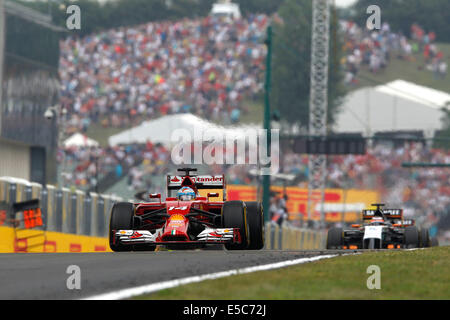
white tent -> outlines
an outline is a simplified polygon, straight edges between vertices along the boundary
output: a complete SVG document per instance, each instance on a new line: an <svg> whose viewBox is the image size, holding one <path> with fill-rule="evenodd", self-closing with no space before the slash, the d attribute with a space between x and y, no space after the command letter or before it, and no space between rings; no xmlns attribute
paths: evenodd
<svg viewBox="0 0 450 320"><path fill-rule="evenodd" d="M227 135L232 135L238 139L245 138L245 132L249 129L258 129L258 126L236 127L226 128L207 121L192 114L179 114L173 115L165 116L155 120L145 122L139 126L110 137L109 140L109 145L113 147L119 145L124 145L136 143L143 144L149 141L153 143L160 143L166 146L170 146L179 142L174 139L174 131L180 129L194 140L203 138L200 136L206 131L215 131Z"/></svg>
<svg viewBox="0 0 450 320"><path fill-rule="evenodd" d="M371 135L376 132L391 131L416 131L418 130L430 133L442 129L442 118L444 114L441 109L447 106L450 110L450 94L401 80L397 80L381 86L359 89L349 94L341 107L341 112L338 116L334 128L338 132L359 132L367 135Z"/></svg>
<svg viewBox="0 0 450 320"><path fill-rule="evenodd" d="M64 142L64 147L69 148L73 147L77 148L84 147L99 147L99 143L95 140L91 139L84 135L80 133L76 133L70 137L66 140Z"/></svg>

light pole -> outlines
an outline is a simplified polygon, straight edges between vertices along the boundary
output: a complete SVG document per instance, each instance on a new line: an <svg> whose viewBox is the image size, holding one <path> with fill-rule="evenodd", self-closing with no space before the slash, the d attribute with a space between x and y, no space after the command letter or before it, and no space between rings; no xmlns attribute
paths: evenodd
<svg viewBox="0 0 450 320"><path fill-rule="evenodd" d="M66 156L63 143L65 137L66 121L67 109L59 105L58 105L48 107L44 114L45 118L50 121L55 121L58 132L57 145L57 152L61 150L62 152L61 172L60 176L63 176L65 174L66 164ZM65 188L65 182L63 177L62 182L58 184Z"/></svg>
<svg viewBox="0 0 450 320"><path fill-rule="evenodd" d="M267 133L267 140L266 144L268 157L271 158L271 110L270 103L271 81L272 54L272 27L270 24L267 29L267 36L266 43L268 50L266 59L266 68L265 91L265 100L264 123L264 128ZM271 176L267 173L263 177L263 199L264 219L266 223L270 218L269 214L270 200L270 180Z"/></svg>

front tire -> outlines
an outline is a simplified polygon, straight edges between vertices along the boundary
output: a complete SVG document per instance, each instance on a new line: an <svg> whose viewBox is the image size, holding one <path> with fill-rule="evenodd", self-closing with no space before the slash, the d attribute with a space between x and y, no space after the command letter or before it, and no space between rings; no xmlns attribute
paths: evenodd
<svg viewBox="0 0 450 320"><path fill-rule="evenodd" d="M125 246L118 243L114 243L114 236L113 231L124 230L133 230L134 205L130 203L118 203L113 206L111 213L109 232L109 242L111 250L115 252L127 252L132 251L132 246Z"/></svg>
<svg viewBox="0 0 450 320"><path fill-rule="evenodd" d="M264 216L263 211L262 204L259 202L246 202L248 223L250 243L248 250L260 250L264 248L265 236Z"/></svg>
<svg viewBox="0 0 450 320"><path fill-rule="evenodd" d="M225 248L228 250L244 250L248 248L250 243L250 240L247 221L247 213L245 204L241 201L229 201L224 204L222 210L222 224L224 228L236 228L240 230L241 240L241 244L225 244Z"/></svg>

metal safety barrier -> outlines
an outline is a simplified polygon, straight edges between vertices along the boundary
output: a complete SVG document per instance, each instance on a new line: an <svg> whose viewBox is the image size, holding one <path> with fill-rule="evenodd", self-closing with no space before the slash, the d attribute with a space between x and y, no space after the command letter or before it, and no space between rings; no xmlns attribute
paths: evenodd
<svg viewBox="0 0 450 320"><path fill-rule="evenodd" d="M325 232L298 228L287 225L279 226L278 224L268 223L265 226L265 250L320 250L325 248L326 234Z"/></svg>
<svg viewBox="0 0 450 320"><path fill-rule="evenodd" d="M116 203L124 201L122 198L113 196L94 193L86 193L79 190L72 190L65 188L60 189L50 185L43 186L20 179L5 177L0 177L0 201L8 204L35 199L39 199L43 218L44 230L73 234L100 237L108 237L108 228L112 206ZM315 250L325 248L325 232L297 228L287 225L280 226L272 223L267 223L265 227L266 250Z"/></svg>
<svg viewBox="0 0 450 320"><path fill-rule="evenodd" d="M107 237L110 214L113 205L118 202L122 202L123 198L107 195L102 195L94 193L88 193L78 190L72 190L65 188L57 188L51 185L42 186L36 183L31 183L22 179L18 179L9 177L0 177L0 202L10 204L35 199L39 199L42 212L44 228L47 231L51 231L81 235L101 237Z"/></svg>

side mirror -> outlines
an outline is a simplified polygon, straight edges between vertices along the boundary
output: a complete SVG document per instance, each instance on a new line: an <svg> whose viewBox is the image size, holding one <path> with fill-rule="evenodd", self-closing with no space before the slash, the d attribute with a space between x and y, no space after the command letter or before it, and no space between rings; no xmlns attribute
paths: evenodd
<svg viewBox="0 0 450 320"><path fill-rule="evenodd" d="M208 198L215 198L219 197L219 194L217 193L208 193Z"/></svg>
<svg viewBox="0 0 450 320"><path fill-rule="evenodd" d="M151 199L159 199L161 203L161 194L150 194L149 197Z"/></svg>

